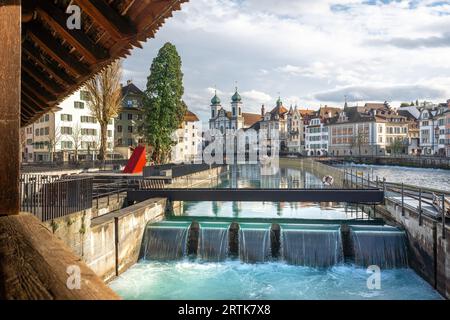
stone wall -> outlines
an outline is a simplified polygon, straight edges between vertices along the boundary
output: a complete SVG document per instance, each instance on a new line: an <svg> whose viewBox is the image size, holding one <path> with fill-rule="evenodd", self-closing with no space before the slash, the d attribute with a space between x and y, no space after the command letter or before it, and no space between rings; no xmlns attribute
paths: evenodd
<svg viewBox="0 0 450 320"><path fill-rule="evenodd" d="M91 209L48 222L45 224L53 233L70 247L77 255L81 257L92 270L104 280L108 281L123 272L138 260L140 248L145 226L151 221L155 222L163 219L165 210L165 199L157 198L147 200L123 209L93 218Z"/></svg>
<svg viewBox="0 0 450 320"><path fill-rule="evenodd" d="M450 299L450 234L448 225L444 228L445 238L443 236L443 230L442 223L434 220L426 216L422 216L421 223L417 212L405 209L403 214L400 206L393 202L386 199L386 205L377 207L377 212L387 219L400 226L406 231L409 247L410 266L445 297Z"/></svg>

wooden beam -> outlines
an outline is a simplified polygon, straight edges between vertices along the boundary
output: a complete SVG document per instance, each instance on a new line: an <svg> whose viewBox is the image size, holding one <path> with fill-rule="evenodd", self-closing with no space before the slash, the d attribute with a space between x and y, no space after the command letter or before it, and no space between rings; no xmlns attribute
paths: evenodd
<svg viewBox="0 0 450 320"><path fill-rule="evenodd" d="M99 278L66 244L51 233L48 228L35 217L29 214L19 214L21 215L0 218L0 279L2 279L0 294L0 299L5 300L117 300L121 298ZM79 272L80 288L71 288L68 284L70 275L67 270L74 269Z"/></svg>
<svg viewBox="0 0 450 320"><path fill-rule="evenodd" d="M32 60L45 70L53 77L59 81L66 86L75 85L77 82L61 69L56 66L43 58L39 50L32 44L28 41L25 41L22 45L23 53L25 54Z"/></svg>
<svg viewBox="0 0 450 320"><path fill-rule="evenodd" d="M104 60L110 57L109 56L108 52L103 48L96 44L81 30L77 29L69 30L66 25L67 15L59 8L50 1L46 0L42 0L38 2L37 11L41 18L45 21L63 38L72 46L82 54L85 58L88 61L92 64L98 63L98 60Z"/></svg>
<svg viewBox="0 0 450 320"><path fill-rule="evenodd" d="M89 73L89 68L87 67L73 56L71 52L65 48L65 47L58 43L57 39L47 30L38 23L34 22L29 24L27 31L28 36L34 41L35 41L40 48L56 61L60 64L67 70L77 77L85 75Z"/></svg>
<svg viewBox="0 0 450 320"><path fill-rule="evenodd" d="M48 78L48 76L44 73L36 68L29 60L22 60L22 70L24 71L36 81L40 83L45 89L52 93L56 95L60 94L63 90L63 88L61 87L55 82Z"/></svg>
<svg viewBox="0 0 450 320"><path fill-rule="evenodd" d="M25 72L22 72L22 87L26 87L27 88L32 92L40 99L45 103L54 102L57 100L56 96L52 94L52 93L48 91L38 82L31 77Z"/></svg>
<svg viewBox="0 0 450 320"><path fill-rule="evenodd" d="M35 114L43 111L43 108L38 105L33 99L28 96L23 92L22 93L21 97L22 101L22 104L25 103L33 113L32 116Z"/></svg>
<svg viewBox="0 0 450 320"><path fill-rule="evenodd" d="M31 90L29 88L27 84L22 83L22 95L25 96L26 96L34 102L40 109L41 110L43 110L49 105L45 102L39 97Z"/></svg>
<svg viewBox="0 0 450 320"><path fill-rule="evenodd" d="M94 20L94 22L98 24L107 31L108 35L112 37L115 40L122 40L130 36L134 35L137 31L134 25L124 17L122 16L116 11L104 0L76 0L73 2L80 6L81 9Z"/></svg>
<svg viewBox="0 0 450 320"><path fill-rule="evenodd" d="M21 0L0 0L0 85L0 138L0 178L0 215L14 215L18 214L20 209L19 198L19 177L20 155L20 117L21 99L20 94L21 72Z"/></svg>

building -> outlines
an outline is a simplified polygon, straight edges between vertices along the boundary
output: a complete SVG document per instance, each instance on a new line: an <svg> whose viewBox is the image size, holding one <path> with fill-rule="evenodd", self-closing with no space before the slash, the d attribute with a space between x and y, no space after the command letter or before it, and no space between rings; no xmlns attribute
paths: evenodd
<svg viewBox="0 0 450 320"><path fill-rule="evenodd" d="M267 134L267 137L270 141L270 137L274 136L273 131L277 131L280 142L280 151L287 151L288 131L288 115L289 111L284 107L280 97L279 97L274 108L269 112L265 112L264 104L261 109L261 114L264 114L264 116L260 123L260 129L266 130Z"/></svg>
<svg viewBox="0 0 450 320"><path fill-rule="evenodd" d="M211 116L209 120L209 130L219 130L222 134L226 134L226 131L229 130L233 131L241 129L248 129L261 119L261 116L258 114L248 113L242 112L243 106L242 98L238 92L238 89L236 88L235 92L231 98L231 112L226 110L222 107L221 102L216 92L211 101Z"/></svg>
<svg viewBox="0 0 450 320"><path fill-rule="evenodd" d="M383 104L367 104L363 107L356 106L344 108L337 117L331 118L328 125L329 129L329 153L336 156L355 155L382 155L394 153L406 153L408 141L408 129L409 123L406 118L398 114L385 103Z"/></svg>
<svg viewBox="0 0 450 320"><path fill-rule="evenodd" d="M408 154L417 155L421 153L420 140L420 128L419 121L420 113L419 109L415 106L408 106L404 107L401 107L396 110L398 114L405 117L409 123L408 128Z"/></svg>
<svg viewBox="0 0 450 320"><path fill-rule="evenodd" d="M444 156L446 153L446 112L448 109L447 105L440 105L431 109L426 108L422 109L419 117L420 129L420 145L423 155L437 155Z"/></svg>
<svg viewBox="0 0 450 320"><path fill-rule="evenodd" d="M320 108L319 110L309 117L308 123L305 127L305 154L311 156L320 156L327 155L328 153L329 137L327 124L332 118L337 117L342 109L325 106Z"/></svg>
<svg viewBox="0 0 450 320"><path fill-rule="evenodd" d="M174 135L174 139L177 143L172 147L171 158L171 162L178 163L182 162L187 163L193 162L196 160L201 160L202 150L202 138L201 133L200 122L197 116L191 111L187 110L180 128L175 131Z"/></svg>
<svg viewBox="0 0 450 320"><path fill-rule="evenodd" d="M303 117L300 111L296 105L294 109L290 108L287 119L287 135L288 133L287 142L287 148L288 152L299 153L303 153L305 148L305 144L304 123Z"/></svg>
<svg viewBox="0 0 450 320"><path fill-rule="evenodd" d="M115 121L114 140L114 150L127 160L131 155L132 148L144 143L144 141L140 131L143 119L143 113L142 104L144 93L133 84L131 80L128 80L126 85L122 87L122 107Z"/></svg>
<svg viewBox="0 0 450 320"><path fill-rule="evenodd" d="M49 112L44 115L32 124L25 128L27 138L25 158L29 161L39 162L58 161L76 161L96 158L100 145L100 125L93 116L87 104L89 97L88 92L82 89L77 91L61 102L56 109ZM113 139L114 129L113 120L111 120L107 128L107 153L112 154L113 150Z"/></svg>

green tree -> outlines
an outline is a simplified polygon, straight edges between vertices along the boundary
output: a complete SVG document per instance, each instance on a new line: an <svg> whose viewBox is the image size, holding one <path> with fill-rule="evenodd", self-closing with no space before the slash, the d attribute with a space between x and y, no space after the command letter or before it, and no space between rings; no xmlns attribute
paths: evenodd
<svg viewBox="0 0 450 320"><path fill-rule="evenodd" d="M388 147L392 154L399 154L403 152L405 145L404 141L400 139L394 139L389 145Z"/></svg>
<svg viewBox="0 0 450 320"><path fill-rule="evenodd" d="M150 159L159 164L167 161L170 155L171 147L175 144L172 137L173 132L179 128L183 120L186 110L186 106L182 100L184 91L182 79L183 79L183 74L181 70L181 59L177 51L175 46L170 43L166 43L159 51L157 56L153 60L150 70L150 74L147 79L147 85L143 101L144 117L142 132L146 140L150 147Z"/></svg>

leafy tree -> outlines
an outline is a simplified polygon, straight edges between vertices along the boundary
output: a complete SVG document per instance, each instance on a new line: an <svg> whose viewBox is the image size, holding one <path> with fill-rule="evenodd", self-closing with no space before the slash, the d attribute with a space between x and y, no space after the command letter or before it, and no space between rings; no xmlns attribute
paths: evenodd
<svg viewBox="0 0 450 320"><path fill-rule="evenodd" d="M110 120L117 116L121 108L122 94L122 90L120 85L121 75L121 65L120 61L116 61L100 73L86 83L85 87L89 94L89 98L88 105L92 114L100 124L100 141L99 160L105 160L107 143L107 127Z"/></svg>
<svg viewBox="0 0 450 320"><path fill-rule="evenodd" d="M181 70L181 59L177 51L175 46L170 43L166 43L159 51L157 56L153 60L150 70L150 74L147 79L147 85L143 101L144 115L142 133L145 137L147 142L150 146L150 159L156 163L165 163L169 158L171 148L175 143L172 135L180 126L182 122L186 111L186 107L182 100L184 91L183 84L183 74Z"/></svg>
<svg viewBox="0 0 450 320"><path fill-rule="evenodd" d="M400 139L394 139L389 145L388 147L390 150L392 154L399 154L402 152L405 145L404 141Z"/></svg>

